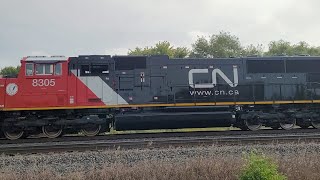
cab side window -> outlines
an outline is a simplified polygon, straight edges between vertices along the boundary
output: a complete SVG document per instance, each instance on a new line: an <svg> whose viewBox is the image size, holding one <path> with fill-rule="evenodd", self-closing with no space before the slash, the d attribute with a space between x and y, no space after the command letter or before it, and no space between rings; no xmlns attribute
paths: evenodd
<svg viewBox="0 0 320 180"><path fill-rule="evenodd" d="M34 72L34 64L32 63L27 63L25 68L25 72L26 76L33 76Z"/></svg>
<svg viewBox="0 0 320 180"><path fill-rule="evenodd" d="M53 64L36 64L36 69L35 67L36 71L36 75L53 75Z"/></svg>
<svg viewBox="0 0 320 180"><path fill-rule="evenodd" d="M36 75L44 75L44 64L36 64Z"/></svg>
<svg viewBox="0 0 320 180"><path fill-rule="evenodd" d="M63 64L59 63L55 65L55 75L62 75L62 65Z"/></svg>
<svg viewBox="0 0 320 180"><path fill-rule="evenodd" d="M53 75L53 73L54 67L53 69L53 64L45 64L45 74L48 75Z"/></svg>

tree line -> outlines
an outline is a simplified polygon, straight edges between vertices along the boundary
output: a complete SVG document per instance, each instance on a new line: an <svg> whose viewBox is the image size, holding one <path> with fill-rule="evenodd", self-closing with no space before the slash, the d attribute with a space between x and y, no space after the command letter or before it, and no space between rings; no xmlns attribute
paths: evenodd
<svg viewBox="0 0 320 180"><path fill-rule="evenodd" d="M303 41L296 44L293 44L289 42L284 40L272 41L268 44L267 51L264 51L263 45L261 44L256 45L252 44L245 46L241 44L240 40L237 36L233 35L229 32L222 31L217 34L213 34L208 37L202 36L197 38L196 41L191 44L191 49L184 47L174 47L170 42L166 41L159 42L152 46L140 47L136 47L128 51L128 55L167 55L171 58L184 58L188 57L193 58L218 58L235 57L258 56L269 56L286 55L290 56L297 55L301 55L320 56L320 47L311 46L307 42ZM7 76L15 76L19 73L20 66L15 67L11 66L10 67L6 67L0 70L0 75Z"/></svg>
<svg viewBox="0 0 320 180"><path fill-rule="evenodd" d="M290 56L297 55L301 55L320 56L320 47L311 46L306 42L302 41L296 44L293 44L289 42L284 40L272 41L268 44L268 50L264 51L263 45L261 44L256 45L252 44L245 46L242 45L238 37L227 32L223 31L217 34L214 34L208 37L203 36L198 38L191 46L191 50L185 47L174 47L170 42L166 41L159 42L154 45L156 46L146 47L137 47L129 50L128 55L167 55L172 58L183 58L187 57L194 58L219 58L234 57L257 56L269 56L286 55Z"/></svg>

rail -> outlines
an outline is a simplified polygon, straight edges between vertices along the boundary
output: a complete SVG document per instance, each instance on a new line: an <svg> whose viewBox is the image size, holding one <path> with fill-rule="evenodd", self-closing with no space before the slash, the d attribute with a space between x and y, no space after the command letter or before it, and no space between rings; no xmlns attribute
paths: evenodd
<svg viewBox="0 0 320 180"><path fill-rule="evenodd" d="M4 144L0 145L0 153L15 155L13 154L32 154L37 153L60 152L87 151L113 149L121 149L144 148L159 148L178 147L199 146L222 145L238 145L261 144L267 144L274 143L272 144L287 143L320 143L320 132L310 132L308 133L302 133L282 134L276 133L264 134L238 135L214 136L204 133L198 136L164 137L152 137L138 138L138 137L130 139L125 138L115 139L86 139L74 141L67 141L32 143L33 142L25 143L20 143Z"/></svg>

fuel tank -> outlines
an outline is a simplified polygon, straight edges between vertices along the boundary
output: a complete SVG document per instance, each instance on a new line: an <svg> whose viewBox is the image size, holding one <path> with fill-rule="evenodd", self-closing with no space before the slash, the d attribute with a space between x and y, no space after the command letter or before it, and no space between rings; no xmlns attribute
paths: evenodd
<svg viewBox="0 0 320 180"><path fill-rule="evenodd" d="M115 116L115 130L137 130L160 129L165 129L188 128L193 128L216 127L230 127L234 120L234 114L226 108L218 107L213 108L211 107L187 107L181 108L177 107L164 108L146 111L134 112L119 114Z"/></svg>

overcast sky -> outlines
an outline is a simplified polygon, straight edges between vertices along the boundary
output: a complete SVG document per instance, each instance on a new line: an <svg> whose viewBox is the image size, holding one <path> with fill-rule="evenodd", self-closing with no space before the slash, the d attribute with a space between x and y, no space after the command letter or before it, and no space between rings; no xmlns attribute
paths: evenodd
<svg viewBox="0 0 320 180"><path fill-rule="evenodd" d="M220 30L228 31L239 37L243 44L263 44L267 45L269 41L274 40L284 39L294 43L303 40L315 46L320 46L320 25L319 0L206 0L50 0L0 0L0 67L11 65L18 65L21 57L31 55L62 55L71 56L89 54L126 54L128 50L138 46L150 46L159 41L167 40L176 46L190 46L198 36L218 33Z"/></svg>

